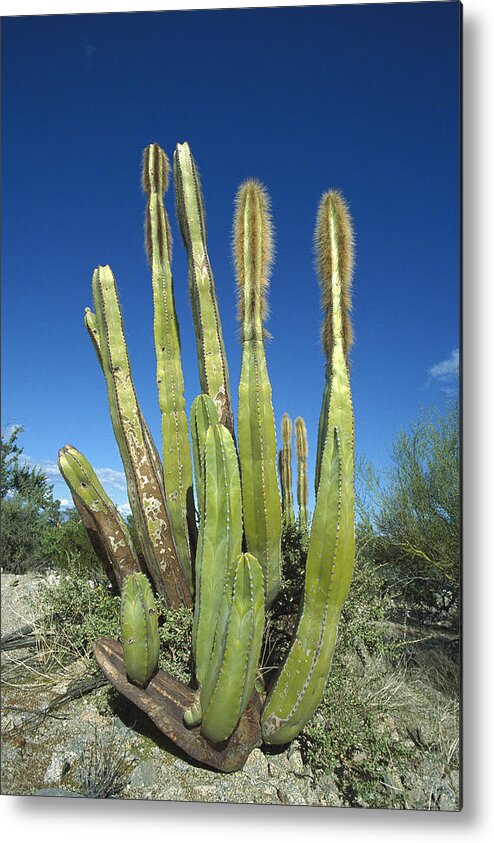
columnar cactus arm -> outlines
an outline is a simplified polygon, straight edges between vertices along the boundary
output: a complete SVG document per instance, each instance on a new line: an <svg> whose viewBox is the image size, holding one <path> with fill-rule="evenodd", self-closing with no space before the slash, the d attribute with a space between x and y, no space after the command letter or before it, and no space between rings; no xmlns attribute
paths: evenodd
<svg viewBox="0 0 494 843"><path fill-rule="evenodd" d="M240 717L245 710L253 691L261 648L264 624L264 588L262 571L256 559L249 554L243 554L237 561L233 588L229 601L224 601L218 622L218 630L207 676L201 690L202 732L210 741L219 742L227 739L232 734Z"/></svg>
<svg viewBox="0 0 494 843"><path fill-rule="evenodd" d="M324 314L321 336L323 348L326 358L326 379L320 416L316 457L315 480L315 491L317 497L323 452L326 443L328 416L331 397L332 354L335 338L340 338L345 359L348 364L348 357L353 341L353 331L350 317L351 307L351 290L354 259L354 241L350 216L343 196L337 191L332 190L324 194L319 205L315 236L317 267L320 278L322 294L322 307Z"/></svg>
<svg viewBox="0 0 494 843"><path fill-rule="evenodd" d="M121 632L125 667L129 680L140 686L145 686L156 670L158 664L159 650L158 615L152 591L149 582L144 574L138 573L127 577L124 583L121 604Z"/></svg>
<svg viewBox="0 0 494 843"><path fill-rule="evenodd" d="M295 523L295 519L293 503L292 478L292 423L290 418L287 413L283 413L281 428L282 434L282 446L279 456L279 469L282 500L282 511L285 524L292 525Z"/></svg>
<svg viewBox="0 0 494 843"><path fill-rule="evenodd" d="M87 530L95 551L100 558L110 579L121 590L125 576L142 571L126 523L102 487L92 467L83 454L71 445L66 445L59 450L58 463L61 473L70 489L76 507Z"/></svg>
<svg viewBox="0 0 494 843"><path fill-rule="evenodd" d="M84 322L93 345L99 363L105 375L100 339L95 315L88 307L85 310ZM145 438L153 464L155 472L156 478L162 478L163 470L161 459L151 434L139 407L138 408ZM164 495L164 484L160 481L163 488Z"/></svg>
<svg viewBox="0 0 494 843"><path fill-rule="evenodd" d="M313 714L322 697L335 645L339 617L350 586L354 563L354 437L353 414L347 355L351 339L349 317L349 275L343 285L339 260L335 264L342 227L341 214L347 211L339 194L332 192L324 195L320 205L316 238L326 317L324 333L330 379L330 391L325 444L323 449L318 489L309 545L302 612L290 651L268 697L262 717L263 736L268 743L283 744L295 738ZM351 223L347 215L343 223L348 226L347 236L351 244Z"/></svg>
<svg viewBox="0 0 494 843"><path fill-rule="evenodd" d="M308 527L308 483L307 462L308 452L306 427L303 418L299 417L295 421L295 430L297 465L297 495L299 511L299 523L302 528Z"/></svg>
<svg viewBox="0 0 494 843"><path fill-rule="evenodd" d="M204 509L204 475L205 471L204 462L204 457L206 437L207 431L210 426L219 422L216 406L212 400L208 395L199 395L194 400L191 409L191 430L193 454L193 460L197 506L200 520L202 520Z"/></svg>
<svg viewBox="0 0 494 843"><path fill-rule="evenodd" d="M254 181L249 181L240 187L237 197L234 242L234 249L239 301L239 319L242 330L242 363L239 390L238 419L238 443L241 467L245 538L248 551L254 555L263 570L267 605L271 603L279 590L281 557L281 503L276 470L277 453L276 436L271 390L264 349L264 322L267 310L266 293L271 255L271 230L267 195L261 185Z"/></svg>
<svg viewBox="0 0 494 843"><path fill-rule="evenodd" d="M197 538L192 483L192 468L187 417L185 410L184 383L181 360L179 329L175 309L171 268L171 235L163 200L168 184L168 160L162 149L156 144L151 144L144 151L142 183L147 196L146 219L146 249L152 272L152 282L154 309L154 334L157 364L157 382L162 424L162 443L165 492L169 514L178 554L190 587L192 591L192 560Z"/></svg>
<svg viewBox="0 0 494 843"><path fill-rule="evenodd" d="M242 550L242 506L238 460L234 442L227 428L216 423L207 430L205 442L205 503L204 516L201 520L196 569L196 586L193 631L193 644L197 681L200 687L206 679L218 622L220 607L226 595L230 598L235 571L234 566Z"/></svg>
<svg viewBox="0 0 494 843"><path fill-rule="evenodd" d="M93 293L101 359L107 385L112 423L127 479L129 501L133 512L146 565L158 591L164 598L169 608L176 608L183 604L191 606L192 600L188 584L177 554L163 491L162 477L157 475L156 460L136 397L126 346L120 309L115 281L109 267L98 267L93 274Z"/></svg>
<svg viewBox="0 0 494 843"><path fill-rule="evenodd" d="M234 436L233 416L228 369L214 280L207 251L204 204L197 168L188 144L177 144L174 156L174 174L177 210L180 227L188 257L189 288L196 338L201 389L213 399L217 408L220 423L224 424Z"/></svg>

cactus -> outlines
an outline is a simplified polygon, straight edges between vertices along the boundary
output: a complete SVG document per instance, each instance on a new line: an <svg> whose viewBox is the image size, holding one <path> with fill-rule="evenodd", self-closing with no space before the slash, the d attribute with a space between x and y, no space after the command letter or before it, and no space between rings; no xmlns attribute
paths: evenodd
<svg viewBox="0 0 494 843"><path fill-rule="evenodd" d="M152 591L147 577L141 573L136 573L128 576L124 582L121 603L121 631L125 668L130 681L141 686L145 686L155 672L158 664L159 648L158 619L157 611Z"/></svg>
<svg viewBox="0 0 494 843"><path fill-rule="evenodd" d="M174 170L177 212L182 236L188 254L189 288L196 338L201 389L213 399L217 408L219 420L234 435L232 404L230 391L228 367L224 346L219 312L213 275L207 251L205 221L204 202L197 169L188 144L177 144L174 156Z"/></svg>
<svg viewBox="0 0 494 843"><path fill-rule="evenodd" d="M245 538L248 551L257 559L263 570L267 605L271 604L279 589L281 557L281 503L276 470L276 435L270 383L268 375L264 347L264 324L267 314L266 292L272 255L272 238L268 196L263 186L251 179L240 187L236 200L234 250L242 344L242 362L238 397L238 443L241 467Z"/></svg>
<svg viewBox="0 0 494 843"><path fill-rule="evenodd" d="M97 555L99 556L111 581L121 590L125 577L142 570L126 523L102 487L92 467L85 457L71 445L67 445L59 450L58 463L61 473L70 489L76 507L85 526Z"/></svg>
<svg viewBox="0 0 494 843"><path fill-rule="evenodd" d="M192 575L192 563L197 538L192 483L192 467L189 440L188 422L185 410L184 383L181 362L179 329L175 309L171 268L171 237L168 219L162 198L168 187L168 160L163 150L156 144L151 144L144 152L142 184L147 197L146 218L146 249L151 270L154 308L154 334L157 364L157 377L159 404L161 412L164 485L170 521L179 559L186 576L189 588L193 590Z"/></svg>
<svg viewBox="0 0 494 843"><path fill-rule="evenodd" d="M347 361L353 341L353 331L350 317L351 305L351 286L354 258L354 241L350 218L344 199L338 191L329 191L323 195L319 206L315 236L317 268L321 283L322 295L322 307L324 314L321 336L323 348L326 358L326 377L319 423L315 475L315 491L317 497L323 451L327 436L327 428L332 378L332 360L334 332L341 337L342 353Z"/></svg>
<svg viewBox="0 0 494 843"><path fill-rule="evenodd" d="M147 197L146 240L152 275L158 394L162 420L163 464L139 407L131 375L115 281L109 267L99 267L93 275L94 314L87 308L84 320L106 380L113 427L125 469L130 500L146 565L155 586L169 607L192 604L191 590L195 585L192 641L196 686L175 690L173 699L168 696L169 685L158 674L147 696L128 691L129 683L122 680L121 656L107 643L98 651L109 679L147 712L154 712L160 699L167 714L158 720L162 729L201 761L230 764L221 754L223 745L245 746L245 754L263 738L267 743L284 744L300 733L320 702L330 667L341 610L350 585L354 563L353 418L348 357L353 335L349 316L353 249L351 222L342 196L334 190L323 195L318 212L316 242L324 315L322 338L326 358L325 387L319 425L316 464L316 501L310 533L303 599L291 647L268 692L262 712L255 684L262 643L265 612L278 594L281 572L281 523L294 524L291 459L292 421L284 414L279 467L282 496L278 485L276 431L264 344L272 238L268 193L253 179L241 184L235 201L234 252L242 346L242 363L238 396L237 453L227 365L213 277L206 248L204 204L195 163L187 143L177 145L174 157L175 189L180 228L187 251L189 287L195 329L202 394L192 404L190 419L194 468L190 456L178 327L174 305L171 269L171 239L163 199L167 184L167 159L160 147L152 143L144 153L143 186ZM97 532L102 557L123 584L122 629L125 671L132 682L145 686L157 665L157 616L150 599L150 586L143 574L131 572L138 563L125 526L82 456L68 446L61 450L60 463L88 529ZM299 525L308 530L307 434L302 417L295 420ZM199 520L195 558L195 513L193 509L193 476Z"/></svg>
<svg viewBox="0 0 494 843"><path fill-rule="evenodd" d="M325 316L323 335L327 357L327 375L330 387L326 421L319 429L326 431L319 471L318 491L310 536L302 610L296 632L289 653L269 694L262 715L263 736L268 743L283 744L297 736L313 714L322 697L335 645L339 617L350 586L354 562L354 444L353 415L347 356L351 339L351 328L349 319L350 297L350 268L347 250L352 241L349 215L340 195L332 191L324 195L320 204L316 232L318 266L322 284Z"/></svg>
<svg viewBox="0 0 494 843"><path fill-rule="evenodd" d="M287 413L283 413L281 426L282 436L282 447L279 453L279 471L282 500L282 512L285 525L291 526L295 523L295 519L293 503L292 482L292 423L290 418Z"/></svg>
<svg viewBox="0 0 494 843"><path fill-rule="evenodd" d="M207 675L218 623L218 614L226 596L229 603L234 575L234 564L242 551L242 504L238 460L233 440L227 428L219 424L214 424L207 429L204 450L205 478L204 515L201 520L196 567L196 584L193 632L193 648L198 684L202 685Z"/></svg>
<svg viewBox="0 0 494 843"><path fill-rule="evenodd" d="M264 629L264 587L262 570L256 559L247 552L237 560L232 593L225 595L220 608L214 645L208 670L201 689L202 732L210 741L219 742L230 737L240 717L246 708L254 688Z"/></svg>
<svg viewBox="0 0 494 843"><path fill-rule="evenodd" d="M106 378L111 416L115 435L126 474L129 498L146 564L158 591L164 598L169 608L177 608L181 605L191 605L192 601L189 587L178 557L165 500L162 478L148 431L143 422L133 383L124 335L116 284L110 267L97 267L93 275L93 293L97 332L97 340L101 362Z"/></svg>
<svg viewBox="0 0 494 843"><path fill-rule="evenodd" d="M308 451L306 425L302 417L298 417L295 421L295 431L297 466L297 497L299 512L298 518L300 527L305 530L308 525L308 478L307 463Z"/></svg>

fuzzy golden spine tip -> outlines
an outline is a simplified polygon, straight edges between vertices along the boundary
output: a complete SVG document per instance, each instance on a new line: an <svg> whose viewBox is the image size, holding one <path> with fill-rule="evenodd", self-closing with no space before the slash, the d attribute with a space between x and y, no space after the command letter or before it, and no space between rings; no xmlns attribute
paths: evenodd
<svg viewBox="0 0 494 843"><path fill-rule="evenodd" d="M233 245L233 254L237 280L238 296L238 318L243 327L244 339L251 326L254 332L261 330L264 337L266 335L263 327L268 315L268 307L266 295L273 258L273 237L269 196L263 185L255 179L249 179L239 187L235 201L235 215Z"/></svg>
<svg viewBox="0 0 494 843"><path fill-rule="evenodd" d="M168 217L165 211L162 198L168 189L169 175L169 160L163 149L157 144L150 144L143 152L142 187L147 197L147 204L145 218L145 245L148 261L151 267L153 266L153 257L161 263L165 260L171 261L172 240ZM166 248L163 242L166 241Z"/></svg>
<svg viewBox="0 0 494 843"><path fill-rule="evenodd" d="M156 192L161 196L165 194L168 188L169 176L169 161L167 156L163 149L157 144L153 143L146 147L143 154L142 181L142 187L144 192L148 195L152 192Z"/></svg>
<svg viewBox="0 0 494 843"><path fill-rule="evenodd" d="M351 306L351 290L354 261L354 239L351 218L347 204L342 194L337 190L330 190L322 195L318 210L315 234L316 265L322 288L322 308L325 314L322 330L323 347L328 360L330 357L334 340L334 309L338 308L341 312L341 333L345 355L348 356L353 340L353 332L350 318ZM335 298L335 279L338 279L339 303Z"/></svg>
<svg viewBox="0 0 494 843"><path fill-rule="evenodd" d="M292 422L288 414L284 413L282 417L281 429L282 435L282 441L283 445L287 445L291 444L292 436Z"/></svg>
<svg viewBox="0 0 494 843"><path fill-rule="evenodd" d="M295 420L295 427L296 449L297 459L300 460L307 459L307 437L306 426L303 418L298 416Z"/></svg>

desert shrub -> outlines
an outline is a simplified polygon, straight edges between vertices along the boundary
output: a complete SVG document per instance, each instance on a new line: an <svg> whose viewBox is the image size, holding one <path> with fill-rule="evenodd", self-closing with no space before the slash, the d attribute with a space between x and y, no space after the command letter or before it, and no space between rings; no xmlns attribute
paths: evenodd
<svg viewBox="0 0 494 843"><path fill-rule="evenodd" d="M2 500L1 515L2 568L5 573L22 574L30 572L42 572L47 566L47 560L43 553L42 546L42 540L44 525L38 514L38 509L36 505L22 500L19 496Z"/></svg>
<svg viewBox="0 0 494 843"><path fill-rule="evenodd" d="M72 650L92 659L92 646L97 637L106 636L120 640L120 597L113 594L105 575L101 572L92 579L88 578L86 569L80 572L78 556L68 557L69 572L52 578L46 583L42 597L40 611L45 617L52 635L59 636L71 645ZM190 660L192 627L192 610L182 607L174 611L167 610L162 599L157 596L156 601L159 617L159 631L161 643L160 667L186 682L191 678Z"/></svg>
<svg viewBox="0 0 494 843"><path fill-rule="evenodd" d="M44 558L48 560L51 569L66 572L73 563L74 557L77 557L79 573L91 577L97 576L101 568L101 562L94 551L86 530L76 509L65 510L58 524L48 526L42 531L41 544Z"/></svg>
<svg viewBox="0 0 494 843"><path fill-rule="evenodd" d="M450 405L443 416L436 411L424 412L408 432L402 432L393 444L393 464L388 476L382 483L370 466L366 466L364 477L360 476L359 517L358 536L365 549L366 556L385 569L387 578L402 595L405 601L424 607L437 613L456 609L459 594L461 523L460 505L459 408L457 400Z"/></svg>
<svg viewBox="0 0 494 843"><path fill-rule="evenodd" d="M87 744L82 755L75 779L84 797L102 799L115 797L121 794L128 782L135 760L130 757L126 741L122 739L122 735L115 729L99 733L95 728L93 740Z"/></svg>
<svg viewBox="0 0 494 843"><path fill-rule="evenodd" d="M77 572L77 556L68 562L71 573L64 574L48 581L42 595L40 609L50 627L52 634L58 635L69 641L78 652L91 658L92 643L101 636L119 637L119 615L120 599L112 594L110 587L102 577L100 581L88 579L85 575L80 576Z"/></svg>
<svg viewBox="0 0 494 843"><path fill-rule="evenodd" d="M186 607L181 607L176 610L166 610L162 600L157 599L157 606L159 613L159 633L161 645L159 660L160 668L167 671L177 678L186 683L190 682L192 678L191 654L192 650L192 626L193 614L192 610Z"/></svg>
<svg viewBox="0 0 494 843"><path fill-rule="evenodd" d="M2 569L6 572L17 574L45 570L49 563L43 544L43 536L46 531L59 521L59 502L53 499L53 487L49 484L46 476L39 468L26 465L22 458L23 449L17 443L23 427L18 426L13 428L9 435L1 433L1 504Z"/></svg>

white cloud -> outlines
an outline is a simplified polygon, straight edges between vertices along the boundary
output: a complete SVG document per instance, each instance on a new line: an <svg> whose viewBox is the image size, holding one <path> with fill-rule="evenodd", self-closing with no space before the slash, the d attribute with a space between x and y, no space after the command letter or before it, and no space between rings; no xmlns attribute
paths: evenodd
<svg viewBox="0 0 494 843"><path fill-rule="evenodd" d="M120 514L125 518L127 518L131 513L131 508L128 502L123 504L117 505L117 509Z"/></svg>
<svg viewBox="0 0 494 843"><path fill-rule="evenodd" d="M21 458L21 462L31 468L39 468L47 477L49 479L56 481L61 479L61 475L57 463L47 460L36 461L31 457L23 454Z"/></svg>
<svg viewBox="0 0 494 843"><path fill-rule="evenodd" d="M433 365L428 371L429 378L441 382L450 381L456 378L459 372L459 349L454 349L448 358Z"/></svg>
<svg viewBox="0 0 494 843"><path fill-rule="evenodd" d="M95 471L98 477L105 489L108 487L115 490L125 492L127 489L126 481L124 472L111 469L112 468L96 468Z"/></svg>
<svg viewBox="0 0 494 843"><path fill-rule="evenodd" d="M105 467L101 468L96 468L95 472L106 491L112 491L126 492L127 488L125 476L124 472ZM39 468L46 475L48 479L54 482L63 480L57 463L49 460L36 460L31 457L23 454L20 461L31 468Z"/></svg>

